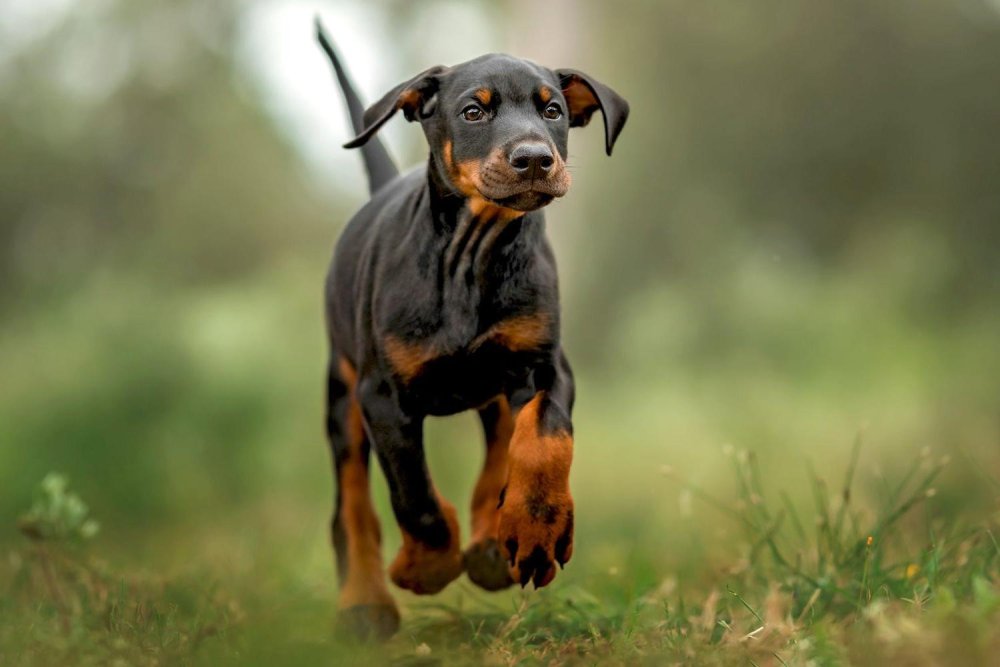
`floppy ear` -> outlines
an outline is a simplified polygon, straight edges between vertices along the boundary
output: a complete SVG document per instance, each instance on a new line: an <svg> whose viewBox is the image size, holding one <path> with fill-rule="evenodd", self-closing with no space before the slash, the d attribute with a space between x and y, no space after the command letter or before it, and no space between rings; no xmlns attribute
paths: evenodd
<svg viewBox="0 0 1000 667"><path fill-rule="evenodd" d="M397 111L402 110L408 121L416 119L427 101L437 92L439 85L438 76L448 69L441 66L435 66L393 88L363 113L364 128L359 135L344 145L344 148L355 148L364 145Z"/></svg>
<svg viewBox="0 0 1000 667"><path fill-rule="evenodd" d="M555 72L559 79L563 94L569 107L568 111L571 127L581 127L587 125L594 112L600 109L604 118L607 155L611 155L614 144L626 121L629 113L629 104L612 89L583 73L573 69L560 69Z"/></svg>

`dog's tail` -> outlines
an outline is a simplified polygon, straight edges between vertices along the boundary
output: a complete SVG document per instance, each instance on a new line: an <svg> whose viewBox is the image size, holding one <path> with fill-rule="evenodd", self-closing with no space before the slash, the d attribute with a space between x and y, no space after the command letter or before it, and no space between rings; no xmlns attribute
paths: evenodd
<svg viewBox="0 0 1000 667"><path fill-rule="evenodd" d="M356 135L364 131L364 107L336 53L318 17L315 21L317 38L335 70L336 76L347 105L353 129ZM368 177L370 193L374 194L377 190L397 176L399 172L384 146L377 137L373 137L360 148Z"/></svg>

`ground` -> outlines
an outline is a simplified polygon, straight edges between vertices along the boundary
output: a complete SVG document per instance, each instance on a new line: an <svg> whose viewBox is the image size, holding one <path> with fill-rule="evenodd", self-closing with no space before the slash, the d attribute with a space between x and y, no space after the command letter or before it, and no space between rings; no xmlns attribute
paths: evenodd
<svg viewBox="0 0 1000 667"><path fill-rule="evenodd" d="M727 450L719 458L733 470L732 498L714 498L667 469L657 471L661 484L680 487L684 499L720 516L707 523L715 530L728 521L742 536L736 551L715 550L693 524L674 540L678 548L689 549L692 538L704 542L699 555L681 555L683 570L660 579L649 543L624 544L618 563L609 565L602 557L608 547L584 531L576 559L549 589L490 595L462 580L440 597L425 598L399 593L405 611L402 631L386 645L362 645L339 633L333 619L333 567L316 567L281 526L279 509L269 518L249 517L204 535L174 536L199 555L168 571L142 566L138 556L127 567L108 564L87 515L64 509L76 502L62 480L47 478L31 513L22 518L23 543L9 551L0 569L0 663L24 665L75 664L155 665L164 664L548 664L665 664L776 665L987 664L1000 648L1000 550L995 523L959 526L918 519L937 495L935 484L949 463L924 452L894 481L881 511L856 506L851 496L862 447L856 445L848 465L837 478L813 476L814 505L808 509L766 488L753 453ZM802 521L806 513L817 516L811 526ZM315 570L305 578L297 567ZM153 561L171 560L149 553Z"/></svg>
<svg viewBox="0 0 1000 667"><path fill-rule="evenodd" d="M891 296L911 282L866 274L823 283L771 262L720 286L714 304L673 290L638 299L626 318L605 323L611 339L603 365L575 353L586 326L567 327L568 345L579 378L572 483L577 522L574 558L547 589L485 593L461 578L438 596L421 598L396 590L403 612L403 630L385 646L360 646L338 636L335 621L336 579L327 530L334 492L322 427L323 343L314 270L299 267L253 282L168 298L138 283L111 279L88 283L74 299L10 323L0 340L0 489L0 665L105 664L732 664L745 665L986 664L1000 649L1000 531L996 397L1000 395L996 309L981 308L965 319L926 316L897 304L922 302ZM463 528L483 448L476 418L468 414L427 423L426 442L436 486L456 505ZM51 516L31 492L50 471L62 471L101 527L95 534L73 502ZM400 542L380 474L372 482L389 560Z"/></svg>

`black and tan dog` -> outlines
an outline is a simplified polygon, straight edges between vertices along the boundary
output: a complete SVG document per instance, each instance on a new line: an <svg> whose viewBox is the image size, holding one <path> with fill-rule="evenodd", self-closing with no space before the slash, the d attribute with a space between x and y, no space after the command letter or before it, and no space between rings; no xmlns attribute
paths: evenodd
<svg viewBox="0 0 1000 667"><path fill-rule="evenodd" d="M326 314L330 346L327 427L336 468L337 490L332 530L341 587L339 601L340 617L362 635L387 636L397 630L400 616L384 582L379 524L369 496L369 452L373 448L389 483L392 506L402 534L402 547L389 567L389 577L399 586L421 594L436 593L466 570L473 583L492 591L515 583L546 586L572 555L574 517L568 479L573 447L571 418L575 390L570 367L561 348L556 267L540 208L567 192L571 180L565 164L569 127L585 126L597 110L602 111L608 155L626 120L629 105L614 91L578 70L550 70L506 55L487 55L454 67L434 67L395 87L365 112L320 25L318 39L335 67L357 137L345 145L362 149L373 198L350 220L337 245L326 285ZM485 462L472 496L472 539L463 552L454 507L433 487L425 457L421 430L425 416L451 414L477 409L487 438ZM397 111L421 124L431 149L428 165L401 176L375 134Z"/></svg>

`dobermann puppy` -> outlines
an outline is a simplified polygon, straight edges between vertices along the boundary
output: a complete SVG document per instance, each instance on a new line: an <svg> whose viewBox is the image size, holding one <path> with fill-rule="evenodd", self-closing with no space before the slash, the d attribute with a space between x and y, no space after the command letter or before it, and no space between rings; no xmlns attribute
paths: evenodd
<svg viewBox="0 0 1000 667"><path fill-rule="evenodd" d="M396 585L420 594L436 593L465 571L476 585L495 591L515 583L546 586L572 555L574 507L568 481L573 448L571 418L575 383L561 346L556 265L540 208L567 192L571 180L566 165L568 128L586 125L597 110L602 111L608 155L628 116L628 103L607 86L576 70L553 70L505 55L487 55L453 67L433 67L398 85L365 111L318 22L318 39L331 60L348 105L356 137L344 147L361 147L373 198L348 223L337 245L326 284L326 317L330 346L327 428L336 468L337 490L332 529L340 582L339 617L360 635L386 637L397 630L400 616L384 582L379 525L369 494L369 452L373 448L388 481L393 510L402 533L402 547L387 571ZM434 487L425 458L421 429L425 416L451 414L477 409L487 439L485 462L472 496L472 539L463 552L455 509ZM397 111L421 124L431 150L427 166L400 176L375 134Z"/></svg>

